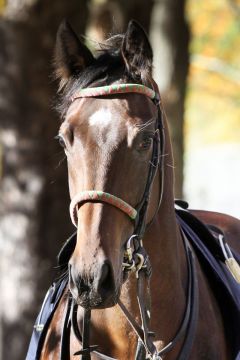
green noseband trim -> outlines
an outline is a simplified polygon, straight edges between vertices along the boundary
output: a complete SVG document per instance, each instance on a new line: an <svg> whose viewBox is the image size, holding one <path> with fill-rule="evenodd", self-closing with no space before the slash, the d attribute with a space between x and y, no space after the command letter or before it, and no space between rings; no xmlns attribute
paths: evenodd
<svg viewBox="0 0 240 360"><path fill-rule="evenodd" d="M87 190L89 191L84 191L77 194L72 200L70 206L70 213L72 221L75 226L77 226L77 212L79 208L82 205L86 202L97 201L104 203L107 203L117 208L123 212L127 215L133 220L135 220L138 214L136 209L135 209L130 205L123 200L112 194L97 190Z"/></svg>

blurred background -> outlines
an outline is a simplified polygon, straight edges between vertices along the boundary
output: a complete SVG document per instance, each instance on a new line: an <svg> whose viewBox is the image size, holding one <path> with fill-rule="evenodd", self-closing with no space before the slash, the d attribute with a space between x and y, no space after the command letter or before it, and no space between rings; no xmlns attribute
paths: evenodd
<svg viewBox="0 0 240 360"><path fill-rule="evenodd" d="M0 0L0 275L0 359L23 360L25 356L34 320L46 291L57 274L56 255L60 247L73 230L69 220L68 208L69 200L64 154L53 139L57 133L60 121L53 107L57 85L52 79L52 61L56 32L62 19L67 18L77 33L86 35L89 43L90 39L101 41L112 33L125 31L128 21L133 18L140 22L149 34L154 51L154 76L160 88L170 125L174 148L176 181L175 189L176 197L186 199L192 207L226 212L236 217L240 216L240 23L240 2L236 0L84 0Z"/></svg>

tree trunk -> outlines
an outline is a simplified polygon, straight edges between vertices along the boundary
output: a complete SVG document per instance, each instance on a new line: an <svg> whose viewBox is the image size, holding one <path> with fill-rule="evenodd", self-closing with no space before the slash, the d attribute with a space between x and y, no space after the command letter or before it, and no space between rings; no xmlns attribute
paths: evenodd
<svg viewBox="0 0 240 360"><path fill-rule="evenodd" d="M107 38L113 33L119 32L121 33L125 32L128 22L132 19L137 20L144 28L148 33L150 28L151 15L153 4L153 0L131 0L127 1L123 0L106 0L100 3L96 0L92 0L92 5L90 11L90 18L87 31L89 38L100 42Z"/></svg>
<svg viewBox="0 0 240 360"><path fill-rule="evenodd" d="M151 28L151 38L154 51L155 78L160 88L164 105L171 128L171 136L173 143L173 148L175 164L175 197L182 198L183 175L184 134L184 105L186 90L186 85L189 63L188 45L190 36L188 26L185 19L185 0L160 0L156 2L154 7Z"/></svg>
<svg viewBox="0 0 240 360"><path fill-rule="evenodd" d="M148 32L149 32L151 20L152 9L154 4L154 0L131 0L127 1L123 0L116 1L119 2L121 9L124 15L124 31L129 21L133 19L139 22L144 29Z"/></svg>
<svg viewBox="0 0 240 360"><path fill-rule="evenodd" d="M0 230L1 308L2 359L21 360L25 358L33 323L44 295L51 281L50 275L56 262L56 255L60 246L72 231L68 213L69 200L65 166L58 166L64 156L52 139L57 132L59 124L56 113L52 108L54 96L56 90L50 76L55 37L58 25L64 17L68 18L78 32L84 32L87 19L87 1L58 1L36 0L31 2L24 0L16 2L8 0L0 21L0 42L1 46L0 61L0 110L1 170Z"/></svg>

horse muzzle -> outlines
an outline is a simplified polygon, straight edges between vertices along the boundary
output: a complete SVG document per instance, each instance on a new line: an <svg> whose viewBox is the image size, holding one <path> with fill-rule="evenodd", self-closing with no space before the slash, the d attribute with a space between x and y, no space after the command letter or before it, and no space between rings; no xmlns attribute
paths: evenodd
<svg viewBox="0 0 240 360"><path fill-rule="evenodd" d="M105 260L103 263L98 266L93 267L89 273L83 271L77 272L73 266L69 265L69 288L72 295L77 304L85 308L97 309L111 307L115 305L118 299L118 292L115 284L112 266L109 261Z"/></svg>

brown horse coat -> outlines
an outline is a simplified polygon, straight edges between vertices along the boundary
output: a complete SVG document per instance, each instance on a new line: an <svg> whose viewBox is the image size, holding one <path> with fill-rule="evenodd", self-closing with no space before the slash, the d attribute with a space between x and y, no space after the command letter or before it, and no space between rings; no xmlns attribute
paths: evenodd
<svg viewBox="0 0 240 360"><path fill-rule="evenodd" d="M156 107L148 98L138 94L126 94L104 98L78 99L71 104L69 100L74 91L80 87L88 87L94 84L101 85L107 83L135 81L151 86L152 51L146 35L138 24L131 22L124 37L116 37L109 40L103 53L96 60L66 24L59 29L57 44L57 74L60 78L63 89L63 100L60 106L64 119L60 129L61 140L64 146L68 161L69 183L71 198L79 191L95 189L107 191L123 199L133 206L139 201L144 189L152 147L148 136L153 130L153 120L157 115ZM72 293L81 304L85 305L80 295L84 291L83 287L92 283L95 291L101 284L98 276L107 260L109 266L105 276L107 287L106 296L99 302L96 294L86 301L97 306L92 311L91 334L91 344L99 344L99 351L116 359L125 360L134 359L137 339L134 332L123 315L116 303L119 296L135 319L139 322L139 315L136 297L136 280L133 274L129 275L124 283L122 276L122 261L125 242L133 232L133 227L126 215L115 208L105 204L87 203L79 209L78 216L77 244L70 260L72 283ZM175 217L173 187L173 158L167 122L164 114L164 124L166 143L164 157L164 190L160 208L153 222L144 235L143 242L152 264L151 292L151 320L150 329L155 332L155 344L159 350L173 338L180 326L186 306L187 273L186 256L180 231ZM230 360L230 352L221 314L217 301L205 275L197 260L197 268L199 287L199 318L193 347L190 356L190 360ZM68 293L66 289L66 295L62 299L49 327L42 351L41 360L59 360L59 343ZM226 215L195 210L196 215L205 222L218 226L225 232L227 241L239 251L240 221ZM157 208L160 178L158 173L154 180L147 215L148 222L152 219ZM73 353L80 350L78 341L71 331L70 340L70 360L75 359ZM170 360L177 359L183 341L180 341L164 359ZM82 321L82 309L79 305L78 312L79 325Z"/></svg>

